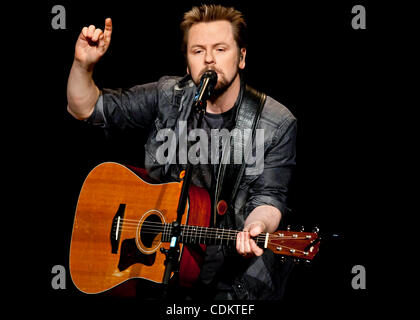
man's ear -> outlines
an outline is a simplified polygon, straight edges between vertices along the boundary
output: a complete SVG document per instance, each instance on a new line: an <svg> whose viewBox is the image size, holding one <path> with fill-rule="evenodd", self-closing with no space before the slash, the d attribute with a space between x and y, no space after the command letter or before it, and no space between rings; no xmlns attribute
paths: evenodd
<svg viewBox="0 0 420 320"><path fill-rule="evenodd" d="M244 69L245 67L245 62L246 52L246 48L241 48L240 51L239 67L240 69Z"/></svg>
<svg viewBox="0 0 420 320"><path fill-rule="evenodd" d="M190 75L189 67L187 65L186 70L187 74Z"/></svg>

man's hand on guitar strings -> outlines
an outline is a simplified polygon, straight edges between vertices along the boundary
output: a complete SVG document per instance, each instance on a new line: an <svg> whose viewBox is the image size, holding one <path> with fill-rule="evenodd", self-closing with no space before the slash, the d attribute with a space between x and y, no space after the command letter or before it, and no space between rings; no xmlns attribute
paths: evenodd
<svg viewBox="0 0 420 320"><path fill-rule="evenodd" d="M260 221L255 221L250 224L244 227L243 231L238 233L237 237L236 246L237 252L244 257L249 258L256 256L261 256L264 252L262 248L261 249L251 237L255 237L265 230L265 224Z"/></svg>

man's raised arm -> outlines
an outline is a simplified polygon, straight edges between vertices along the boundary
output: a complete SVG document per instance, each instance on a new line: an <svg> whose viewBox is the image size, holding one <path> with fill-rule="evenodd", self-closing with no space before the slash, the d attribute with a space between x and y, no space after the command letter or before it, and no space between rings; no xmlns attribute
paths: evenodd
<svg viewBox="0 0 420 320"><path fill-rule="evenodd" d="M69 75L67 87L67 98L68 104L67 109L70 114L77 119L82 120L86 119L92 114L96 102L99 96L99 90L92 78L93 69L95 65L108 49L111 40L112 28L112 20L108 17L105 21L105 29L104 31L92 25L88 27L84 27L81 32L76 43L74 61Z"/></svg>

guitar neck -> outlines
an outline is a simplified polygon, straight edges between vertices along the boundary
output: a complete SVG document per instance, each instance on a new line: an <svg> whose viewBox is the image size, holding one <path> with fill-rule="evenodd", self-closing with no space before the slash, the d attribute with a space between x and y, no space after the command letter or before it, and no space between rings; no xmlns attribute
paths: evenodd
<svg viewBox="0 0 420 320"><path fill-rule="evenodd" d="M310 260L315 256L319 249L319 243L320 239L316 232L307 232L283 231L279 230L274 233L262 233L253 239L259 247L269 249L276 254L286 255ZM242 231L227 229L185 225L182 225L179 241L184 244L231 245L236 245L237 234ZM172 224L164 223L162 231L162 242L171 242Z"/></svg>
<svg viewBox="0 0 420 320"><path fill-rule="evenodd" d="M218 228L214 228L197 226L181 225L181 233L179 239L180 242L184 244L201 244L214 245L219 244L232 245L236 244L237 235L240 231L228 229ZM165 223L163 228L162 241L165 242L171 242L172 224ZM265 242L268 236L268 233L263 233L254 238L254 239L258 245L264 247Z"/></svg>

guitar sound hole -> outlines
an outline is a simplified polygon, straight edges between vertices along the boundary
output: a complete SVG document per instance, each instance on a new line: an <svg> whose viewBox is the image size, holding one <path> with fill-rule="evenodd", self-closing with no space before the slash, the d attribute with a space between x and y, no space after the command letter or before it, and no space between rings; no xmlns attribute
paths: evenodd
<svg viewBox="0 0 420 320"><path fill-rule="evenodd" d="M145 248L150 249L148 248L153 248L160 243L161 239L162 229L163 227L161 219L158 215L152 214L145 219L142 224L140 234L140 238L141 242Z"/></svg>

